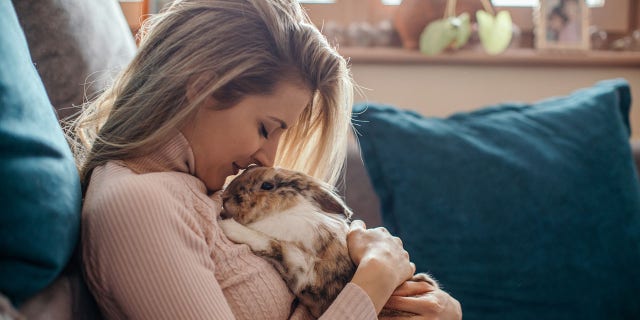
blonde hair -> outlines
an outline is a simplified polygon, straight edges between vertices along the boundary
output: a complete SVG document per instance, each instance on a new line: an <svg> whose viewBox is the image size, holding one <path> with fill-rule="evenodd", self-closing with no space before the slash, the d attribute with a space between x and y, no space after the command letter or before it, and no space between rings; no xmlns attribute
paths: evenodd
<svg viewBox="0 0 640 320"><path fill-rule="evenodd" d="M338 180L346 157L347 134L350 126L353 85L346 62L330 45L308 18L296 0L177 0L162 12L147 19L140 34L140 48L135 58L107 90L95 101L89 104L73 125L77 142L75 150L82 182L85 189L94 168L111 160L135 158L149 153L165 142L194 115L200 102L213 95L220 108L232 107L246 95L270 93L278 82L288 79L302 80L303 87L311 89L313 96L311 104L305 108L297 124L291 127L281 138L275 164L293 170L301 171L332 184ZM195 82L199 89L195 99L186 99L187 86Z"/></svg>

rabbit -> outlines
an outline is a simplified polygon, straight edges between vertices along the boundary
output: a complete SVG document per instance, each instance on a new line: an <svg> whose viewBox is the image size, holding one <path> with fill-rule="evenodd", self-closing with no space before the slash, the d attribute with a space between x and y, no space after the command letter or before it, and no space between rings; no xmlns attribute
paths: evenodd
<svg viewBox="0 0 640 320"><path fill-rule="evenodd" d="M247 244L254 253L268 260L278 270L290 289L302 304L306 306L314 317L318 318L332 303L343 288L352 278L356 268L349 255L346 240L352 212L335 192L332 186L303 173L279 168L251 166L232 180L222 193L223 209L219 223L224 233L233 242ZM427 275L420 273L414 276L413 280L428 282L437 288L437 282ZM383 309L380 315L390 316L413 315L402 311Z"/></svg>

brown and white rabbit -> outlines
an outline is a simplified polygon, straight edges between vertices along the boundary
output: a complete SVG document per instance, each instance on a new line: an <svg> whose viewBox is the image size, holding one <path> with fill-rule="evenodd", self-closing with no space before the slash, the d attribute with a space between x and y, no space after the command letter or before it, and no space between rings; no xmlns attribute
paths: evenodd
<svg viewBox="0 0 640 320"><path fill-rule="evenodd" d="M223 192L223 218L233 218L219 221L221 227L228 238L234 242L247 244L253 252L271 262L280 273L290 289L309 310L312 315L317 318L325 311L352 277L355 271L355 266L349 256L346 240L352 212L334 191L332 186L299 172L279 168L259 167L254 166L249 168L231 182ZM437 287L436 282L425 274L416 274L414 281L426 281ZM409 314L393 310L384 310L381 315L392 316Z"/></svg>

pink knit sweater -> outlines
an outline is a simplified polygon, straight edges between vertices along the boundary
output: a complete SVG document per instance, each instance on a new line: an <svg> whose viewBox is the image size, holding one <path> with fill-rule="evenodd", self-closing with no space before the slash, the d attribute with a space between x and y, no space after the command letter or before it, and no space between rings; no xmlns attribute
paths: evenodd
<svg viewBox="0 0 640 320"><path fill-rule="evenodd" d="M306 307L298 305L279 274L269 263L253 254L246 245L234 244L225 237L217 223L221 209L221 203L217 195L208 196L204 183L194 176L194 158L187 140L179 132L172 140L149 156L130 161L112 161L95 169L86 195L82 215L82 245L85 270L89 286L106 319L311 319ZM376 319L375 309L369 297L357 285L349 283L321 319Z"/></svg>

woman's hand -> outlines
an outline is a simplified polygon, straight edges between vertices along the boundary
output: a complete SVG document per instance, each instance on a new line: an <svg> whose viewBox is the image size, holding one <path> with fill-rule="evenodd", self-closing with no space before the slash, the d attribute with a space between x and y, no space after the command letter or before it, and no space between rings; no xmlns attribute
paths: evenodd
<svg viewBox="0 0 640 320"><path fill-rule="evenodd" d="M416 314L418 316L406 317L389 317L391 318L382 317L379 319L391 319L396 320L409 319L413 320L424 319L434 320L437 319L453 319L457 320L462 319L462 313L460 303L455 299L445 292L427 282L421 281L412 281L410 280L405 282L395 290L385 306L385 308L409 312Z"/></svg>
<svg viewBox="0 0 640 320"><path fill-rule="evenodd" d="M412 276L415 271L415 265L409 261L409 254L405 251L399 238L393 236L384 228L366 229L364 222L356 220L351 223L350 231L347 237L347 243L351 258L358 267L351 282L363 289L369 295L378 313L380 311L395 289Z"/></svg>

